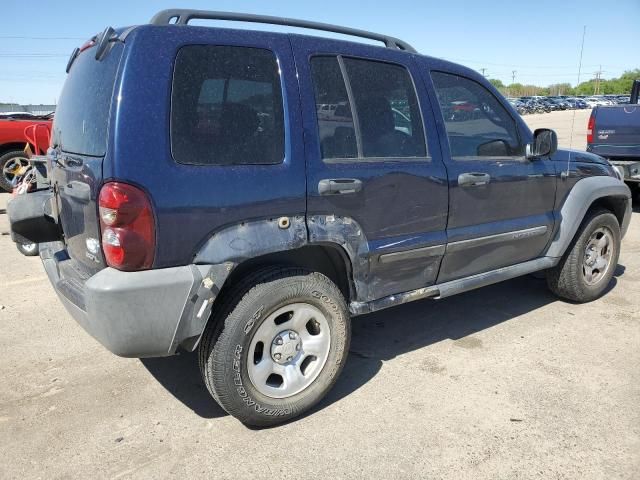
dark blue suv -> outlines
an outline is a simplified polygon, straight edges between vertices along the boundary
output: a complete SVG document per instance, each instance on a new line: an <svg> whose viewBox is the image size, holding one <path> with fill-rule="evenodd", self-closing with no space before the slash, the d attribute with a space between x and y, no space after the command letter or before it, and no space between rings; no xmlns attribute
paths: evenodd
<svg viewBox="0 0 640 480"><path fill-rule="evenodd" d="M346 360L350 338L350 317L419 299L436 299L544 269L551 289L562 297L579 302L596 299L610 283L631 214L630 192L607 161L592 153L557 150L556 133L545 128L532 133L509 103L478 73L462 66L416 53L406 42L382 35L335 26L280 18L171 9L157 14L148 25L106 30L73 53L54 122L48 169L51 188L15 198L8 207L14 240L41 242L41 258L61 301L78 322L113 353L130 357L162 356L198 349L204 383L223 408L246 424L269 425L293 418L311 407L332 387ZM382 47L318 37L187 25L193 18L248 21L311 28L382 41Z"/></svg>

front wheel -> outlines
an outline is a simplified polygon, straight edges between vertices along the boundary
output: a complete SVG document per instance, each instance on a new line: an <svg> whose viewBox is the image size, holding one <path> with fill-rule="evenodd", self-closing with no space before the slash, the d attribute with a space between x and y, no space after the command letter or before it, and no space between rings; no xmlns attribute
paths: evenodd
<svg viewBox="0 0 640 480"><path fill-rule="evenodd" d="M199 348L200 366L204 381L211 394L226 411L246 424L256 426L269 426L284 422L302 414L318 402L333 386L346 360L350 338L350 324L348 310L340 289L324 275L296 268L273 267L257 272L232 291L226 292L228 300L212 315Z"/></svg>
<svg viewBox="0 0 640 480"><path fill-rule="evenodd" d="M569 300L582 303L597 299L604 293L612 278L619 259L621 237L620 226L616 217L610 212L606 210L596 210L587 215L568 250L557 266L547 271L547 282L550 289L558 296Z"/></svg>

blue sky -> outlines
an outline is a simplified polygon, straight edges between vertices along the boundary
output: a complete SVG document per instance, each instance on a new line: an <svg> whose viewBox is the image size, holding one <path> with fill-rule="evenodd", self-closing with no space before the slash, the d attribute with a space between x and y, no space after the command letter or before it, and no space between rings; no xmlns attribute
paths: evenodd
<svg viewBox="0 0 640 480"><path fill-rule="evenodd" d="M458 62L476 69L485 68L487 76L510 83L513 69L517 82L545 85L558 82L576 83L580 45L583 25L587 26L581 81L591 78L601 64L604 78L617 76L625 70L640 68L638 49L640 42L640 0L618 0L614 2L586 0L538 0L534 2L512 1L406 0L402 2L377 2L337 0L310 1L273 0L269 2L253 0L163 0L147 1L125 0L1 0L0 9L4 20L0 29L0 102L37 103L52 103L57 97L65 78L64 69L70 52L87 38L109 26L123 26L147 22L155 12L163 8L182 7L246 12L294 17L339 24L376 31L403 38L423 53Z"/></svg>

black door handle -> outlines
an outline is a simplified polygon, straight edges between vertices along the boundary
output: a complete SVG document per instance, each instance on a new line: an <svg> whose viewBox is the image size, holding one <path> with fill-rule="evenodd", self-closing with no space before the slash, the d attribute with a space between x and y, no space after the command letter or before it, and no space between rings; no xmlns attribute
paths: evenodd
<svg viewBox="0 0 640 480"><path fill-rule="evenodd" d="M478 172L469 172L467 173L463 173L458 176L458 185L461 187L479 186L486 185L490 182L491 177L489 174Z"/></svg>
<svg viewBox="0 0 640 480"><path fill-rule="evenodd" d="M358 179L349 179L345 178L343 179L325 179L320 181L318 185L318 190L320 195L328 195L343 194L356 193L362 191L362 181Z"/></svg>

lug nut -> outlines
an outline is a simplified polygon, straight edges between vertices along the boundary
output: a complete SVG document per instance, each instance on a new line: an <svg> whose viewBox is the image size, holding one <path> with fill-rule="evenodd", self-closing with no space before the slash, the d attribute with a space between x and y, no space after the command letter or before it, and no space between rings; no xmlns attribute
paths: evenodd
<svg viewBox="0 0 640 480"><path fill-rule="evenodd" d="M300 344L297 344L296 346L296 350L299 351L301 347Z"/></svg>
<svg viewBox="0 0 640 480"><path fill-rule="evenodd" d="M287 356L287 361L291 361L292 359L292 358L290 355L288 358Z"/></svg>
<svg viewBox="0 0 640 480"><path fill-rule="evenodd" d="M297 337L295 332L290 332L289 334L289 338L293 340Z"/></svg>
<svg viewBox="0 0 640 480"><path fill-rule="evenodd" d="M274 356L276 360L280 360L281 358L281 354L279 353L275 353Z"/></svg>
<svg viewBox="0 0 640 480"><path fill-rule="evenodd" d="M283 339L281 337L277 337L275 341L276 345L282 345L283 343Z"/></svg>

